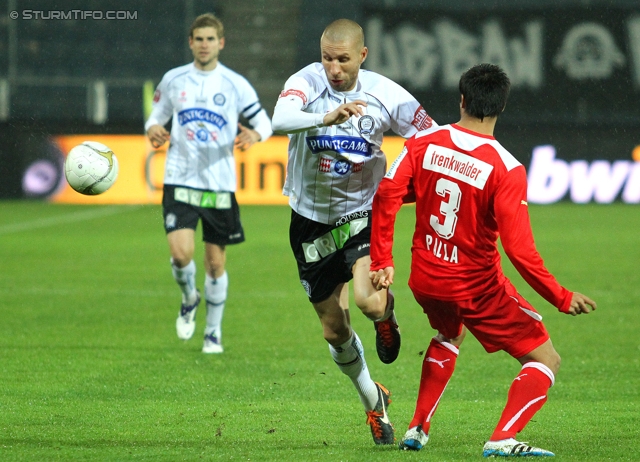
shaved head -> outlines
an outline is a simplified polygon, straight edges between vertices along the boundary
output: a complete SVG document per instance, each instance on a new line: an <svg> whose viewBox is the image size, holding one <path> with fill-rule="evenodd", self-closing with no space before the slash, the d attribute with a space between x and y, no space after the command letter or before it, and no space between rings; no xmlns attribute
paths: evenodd
<svg viewBox="0 0 640 462"><path fill-rule="evenodd" d="M364 47L364 34L360 25L352 20L344 19L340 19L333 22L327 26L321 38L321 42L325 41L333 43L346 42L353 44L358 49Z"/></svg>
<svg viewBox="0 0 640 462"><path fill-rule="evenodd" d="M356 86L360 67L367 57L368 51L364 44L364 36L362 28L356 22L346 19L339 19L328 25L321 37L321 47L322 63L328 80L334 90L339 91L350 91Z"/></svg>

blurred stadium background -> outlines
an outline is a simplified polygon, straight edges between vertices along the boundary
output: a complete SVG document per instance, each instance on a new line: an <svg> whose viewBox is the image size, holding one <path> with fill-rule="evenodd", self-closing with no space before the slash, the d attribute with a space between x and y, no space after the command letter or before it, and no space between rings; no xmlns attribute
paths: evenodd
<svg viewBox="0 0 640 462"><path fill-rule="evenodd" d="M349 2L306 0L135 1L113 0L5 0L0 5L0 198L55 198L65 185L61 169L65 148L60 135L142 135L146 98L167 70L193 60L186 42L189 25L197 15L211 10L225 22L227 43L220 60L252 81L270 115L285 79L301 67L319 59L319 36L328 22L344 16L362 24L370 54L364 66L396 80L414 94L439 124L457 121L457 83L460 73L475 63L490 61L504 66L514 83L510 101L497 129L497 137L529 168L531 200L540 204L569 199L574 202L640 202L640 6L637 0L429 0L353 0ZM261 176L257 188L280 189ZM281 143L268 146L286 159ZM120 158L130 155L126 150L117 153ZM150 151L140 155L149 160Z"/></svg>

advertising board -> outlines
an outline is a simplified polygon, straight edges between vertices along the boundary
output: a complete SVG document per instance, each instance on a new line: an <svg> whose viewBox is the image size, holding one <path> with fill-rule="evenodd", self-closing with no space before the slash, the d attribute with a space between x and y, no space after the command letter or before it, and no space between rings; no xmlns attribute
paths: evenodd
<svg viewBox="0 0 640 462"><path fill-rule="evenodd" d="M499 140L527 167L529 184L529 203L546 204L567 200L577 203L610 203L618 200L627 203L640 203L640 143L634 145L635 133L611 133L602 131L590 137L588 133L575 132L567 133L527 132L526 136L507 130ZM120 165L119 179L110 190L100 196L84 196L75 192L64 182L50 198L53 202L97 204L109 203L128 204L161 203L162 184L166 149L154 149L143 135L75 135L55 137L55 141L61 152L67 152L74 146L86 140L98 141L110 147L117 155ZM286 172L288 137L274 136L264 143L258 143L248 151L235 153L238 186L237 197L240 204L287 204L287 198L281 194ZM402 149L404 139L397 137L386 137L383 146L390 166Z"/></svg>

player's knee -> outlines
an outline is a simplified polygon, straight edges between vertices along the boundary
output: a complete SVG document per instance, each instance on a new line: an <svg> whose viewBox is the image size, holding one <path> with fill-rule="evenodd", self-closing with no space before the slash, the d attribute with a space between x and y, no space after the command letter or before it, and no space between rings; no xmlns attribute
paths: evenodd
<svg viewBox="0 0 640 462"><path fill-rule="evenodd" d="M350 331L348 327L340 328L333 327L329 327L325 326L324 331L324 337L326 341L330 344L334 346L338 346L343 344L349 340L350 335Z"/></svg>
<svg viewBox="0 0 640 462"><path fill-rule="evenodd" d="M175 251L172 254L172 263L175 267L179 268L183 268L187 266L191 262L192 258L187 252Z"/></svg>
<svg viewBox="0 0 640 462"><path fill-rule="evenodd" d="M219 246L207 243L206 246L206 250L204 260L204 264L207 271L212 277L220 277L224 273L224 269L226 262L226 255L224 246Z"/></svg>
<svg viewBox="0 0 640 462"><path fill-rule="evenodd" d="M548 349L542 354L529 355L525 357L520 359L520 363L524 364L531 361L542 363L550 369L554 375L558 372L561 362L561 357L554 348Z"/></svg>
<svg viewBox="0 0 640 462"><path fill-rule="evenodd" d="M215 278L221 277L224 273L225 268L224 267L224 262L210 261L205 263L206 266L206 270L210 277Z"/></svg>
<svg viewBox="0 0 640 462"><path fill-rule="evenodd" d="M464 327L461 332L458 336L454 337L448 337L439 332L434 338L441 343L449 343L457 347L460 347L466 335L467 330Z"/></svg>
<svg viewBox="0 0 640 462"><path fill-rule="evenodd" d="M557 374L561 364L561 357L554 349L553 354L550 355L549 359L549 364L546 365L551 369L554 374Z"/></svg>
<svg viewBox="0 0 640 462"><path fill-rule="evenodd" d="M172 258L175 265L179 267L183 267L189 264L193 258L194 254L194 245L189 241L175 237L169 240L169 244L170 252ZM173 236L173 233L169 234Z"/></svg>
<svg viewBox="0 0 640 462"><path fill-rule="evenodd" d="M344 313L340 312L339 315L332 316L325 313L319 317L322 325L324 338L330 345L337 346L342 344L349 340L351 332L347 319L345 317Z"/></svg>

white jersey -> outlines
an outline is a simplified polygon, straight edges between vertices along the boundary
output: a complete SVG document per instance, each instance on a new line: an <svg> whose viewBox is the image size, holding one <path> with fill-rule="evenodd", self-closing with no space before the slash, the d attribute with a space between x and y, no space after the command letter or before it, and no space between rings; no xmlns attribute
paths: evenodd
<svg viewBox="0 0 640 462"><path fill-rule="evenodd" d="M373 197L378 185L386 171L386 158L381 149L384 131L390 130L406 138L435 124L417 100L402 87L389 79L371 71L360 70L356 87L352 92L338 92L332 89L321 63L314 63L302 69L287 80L274 111L273 124L275 130L289 133L290 139L288 153L287 173L283 194L289 196L289 205L299 214L318 223L330 224L351 213L371 209ZM342 104L354 100L365 100L368 105L362 108L365 115L358 117L353 116L342 125L324 126L322 122L324 115ZM297 123L294 118L296 112L302 116Z"/></svg>
<svg viewBox="0 0 640 462"><path fill-rule="evenodd" d="M165 125L172 116L171 138L165 168L164 183L213 191L236 192L236 179L235 162L233 157L234 141L238 131L238 120L241 113L265 141L272 134L270 120L260 104L256 91L245 78L220 63L211 71L201 71L191 63L167 72L156 89L152 113L145 125L145 131L155 124Z"/></svg>

